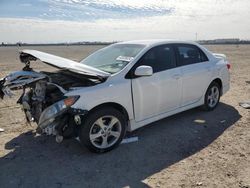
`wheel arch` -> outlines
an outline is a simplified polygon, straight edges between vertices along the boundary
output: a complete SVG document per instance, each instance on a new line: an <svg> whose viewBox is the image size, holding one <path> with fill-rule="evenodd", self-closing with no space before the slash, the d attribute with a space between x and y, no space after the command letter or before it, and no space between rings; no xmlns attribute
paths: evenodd
<svg viewBox="0 0 250 188"><path fill-rule="evenodd" d="M220 78L216 78L214 79L213 79L211 83L210 82L209 87L213 82L217 83L220 87L220 93L222 96L223 87L222 80Z"/></svg>
<svg viewBox="0 0 250 188"><path fill-rule="evenodd" d="M126 120L129 120L129 116L127 111L124 106L123 106L120 104L113 102L105 102L107 103L103 103L98 105L94 107L90 110L89 111L88 113L90 113L97 110L98 109L106 107L112 107L117 110L123 114Z"/></svg>

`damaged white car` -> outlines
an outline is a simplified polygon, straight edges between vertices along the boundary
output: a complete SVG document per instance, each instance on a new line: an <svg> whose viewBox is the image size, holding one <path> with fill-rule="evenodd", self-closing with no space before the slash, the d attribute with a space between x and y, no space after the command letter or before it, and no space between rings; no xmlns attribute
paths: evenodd
<svg viewBox="0 0 250 188"><path fill-rule="evenodd" d="M198 44L191 42L187 42L164 40L148 40L146 41L133 41L114 44L97 51L80 62L76 62L71 60L34 50L24 50L20 52L20 59L25 65L22 71L13 72L0 80L0 97L4 99L4 95L11 96L12 90L23 89L23 94L17 102L22 105L28 121L35 121L38 125L37 132L56 136L56 140L60 142L66 138L74 138L79 137L81 142L89 149L94 152L106 152L118 146L127 131L131 131L155 121L191 108L203 105L206 110L213 110L219 102L220 96L229 90L229 71L230 65L223 54L213 54ZM57 68L56 72L35 71L31 68L30 63L37 60Z"/></svg>

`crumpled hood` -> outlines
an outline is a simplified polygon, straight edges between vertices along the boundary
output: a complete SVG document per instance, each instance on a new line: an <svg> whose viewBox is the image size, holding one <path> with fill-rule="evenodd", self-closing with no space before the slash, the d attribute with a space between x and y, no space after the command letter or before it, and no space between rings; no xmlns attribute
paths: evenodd
<svg viewBox="0 0 250 188"><path fill-rule="evenodd" d="M20 60L24 63L26 63L30 61L34 61L38 59L43 62L50 65L58 68L61 69L69 70L70 71L81 74L86 75L101 77L106 78L110 76L110 73L105 72L90 66L71 60L57 56L39 51L35 50L24 50L20 51Z"/></svg>

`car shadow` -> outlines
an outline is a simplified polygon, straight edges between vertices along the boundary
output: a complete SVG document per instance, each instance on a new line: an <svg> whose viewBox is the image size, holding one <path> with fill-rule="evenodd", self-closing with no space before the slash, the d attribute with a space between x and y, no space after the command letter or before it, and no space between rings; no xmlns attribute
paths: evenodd
<svg viewBox="0 0 250 188"><path fill-rule="evenodd" d="M83 147L75 140L66 140L61 144L56 144L54 137L42 136L37 136L32 132L26 132L11 140L5 144L5 149L12 151L0 159L0 177L1 187L82 187L122 187L127 186L132 187L148 187L148 185L142 182L146 178L198 152L209 145L227 129L240 119L241 117L237 110L233 107L224 103L220 103L218 107L213 111L209 112L204 112L198 108L187 111L153 123L130 134L135 135L139 137L139 141L127 144L122 144L116 149L110 152L103 154L93 154Z"/></svg>

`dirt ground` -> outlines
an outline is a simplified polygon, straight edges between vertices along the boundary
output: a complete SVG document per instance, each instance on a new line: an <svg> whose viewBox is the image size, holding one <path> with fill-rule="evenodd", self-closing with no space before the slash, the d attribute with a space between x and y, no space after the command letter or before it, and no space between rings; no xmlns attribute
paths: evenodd
<svg viewBox="0 0 250 188"><path fill-rule="evenodd" d="M231 71L231 90L221 98L218 108L211 112L205 112L198 108L190 110L156 122L138 130L132 133L140 138L138 142L120 145L116 150L100 155L91 153L75 140L66 140L58 145L53 137L35 135L35 126L27 125L20 107L15 103L17 98L0 101L0 125L5 131L0 133L0 187L35 187L39 188L50 187L60 188L69 187L73 188L98 187L116 188L123 187L129 187L133 188L144 187L230 187L234 188L239 187L250 188L250 111L239 106L238 102L250 100L250 45L239 46L231 45L220 45L216 46L207 46L211 51L226 54L232 66ZM102 46L61 46L51 47L25 47L51 53L75 60L79 60ZM17 47L0 47L0 78L12 71L19 70L24 66L19 62ZM33 63L35 69L50 69L44 65Z"/></svg>

